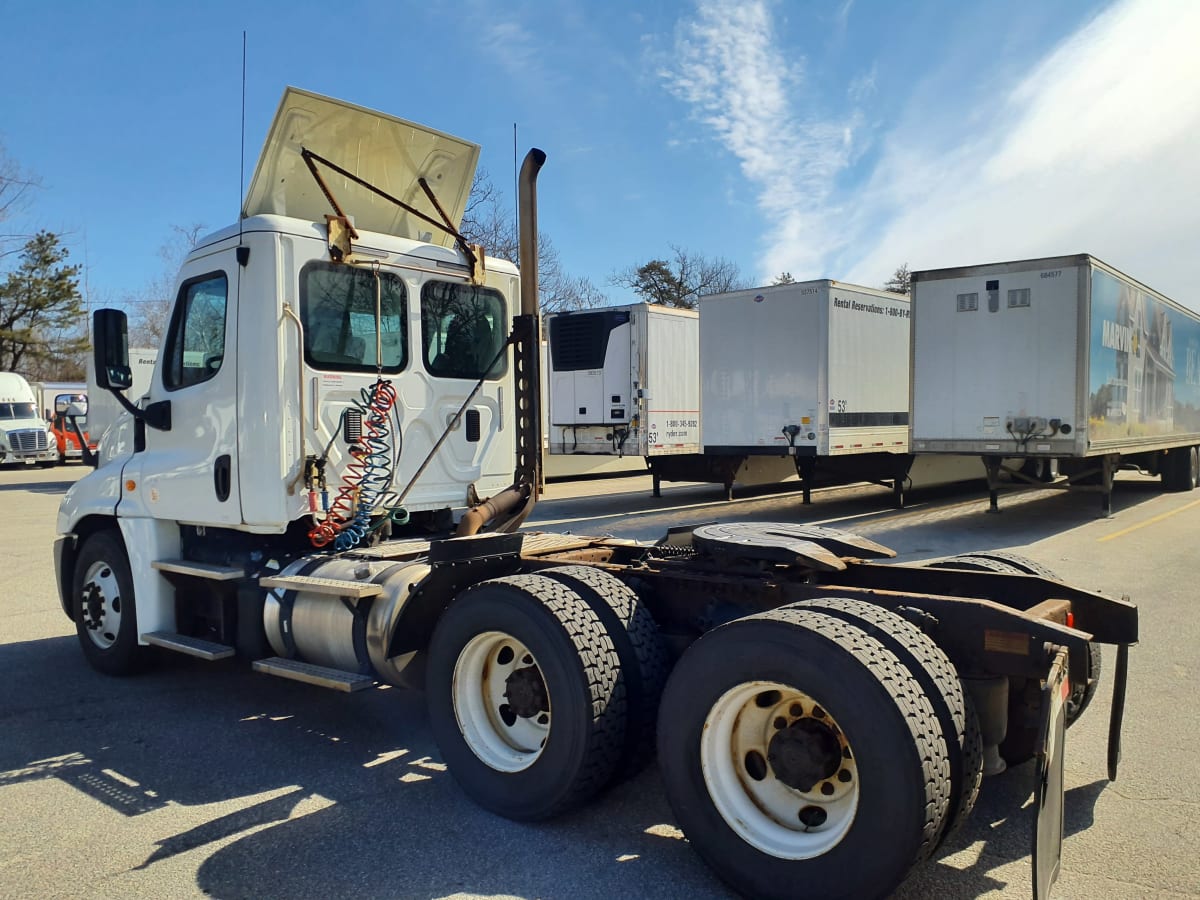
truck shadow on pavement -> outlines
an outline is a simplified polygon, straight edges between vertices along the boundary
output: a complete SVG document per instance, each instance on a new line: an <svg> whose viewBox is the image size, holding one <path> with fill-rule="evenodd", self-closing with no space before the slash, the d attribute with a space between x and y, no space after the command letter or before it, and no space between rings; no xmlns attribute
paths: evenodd
<svg viewBox="0 0 1200 900"><path fill-rule="evenodd" d="M0 491L25 491L33 493L51 495L63 495L75 484L75 479L63 481L6 482L0 480Z"/></svg>
<svg viewBox="0 0 1200 900"><path fill-rule="evenodd" d="M245 666L164 656L149 672L134 678L106 678L85 666L73 636L0 646L0 669L11 674L0 707L0 799L6 787L55 779L89 797L80 810L95 800L124 817L105 841L123 852L107 851L107 882L118 894L156 893L162 885L158 864L200 850L196 886L207 894L223 898L364 896L435 897L457 892L547 897L731 897L676 830L654 767L577 812L548 823L520 824L498 818L471 804L446 771L428 728L422 694L382 688L349 697L251 673ZM937 860L916 870L899 896L968 896L1007 886L993 870L1029 855L1032 769L1028 764L986 782L975 814L947 843L941 857L983 843L976 862L965 867ZM1086 828L1103 781L1069 791L1066 833ZM73 854L75 846L45 847L50 858ZM71 834L87 832L86 818Z"/></svg>

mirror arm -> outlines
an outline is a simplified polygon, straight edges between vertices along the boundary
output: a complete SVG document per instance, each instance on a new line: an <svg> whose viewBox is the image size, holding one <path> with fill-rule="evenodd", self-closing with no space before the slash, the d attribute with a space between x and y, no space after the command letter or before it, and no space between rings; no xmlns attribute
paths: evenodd
<svg viewBox="0 0 1200 900"><path fill-rule="evenodd" d="M145 410L139 408L126 397L123 392L115 388L109 388L109 390L125 410L131 414L136 421L141 421L151 428L162 431L170 431L172 423L171 416L171 405L169 399L149 404Z"/></svg>

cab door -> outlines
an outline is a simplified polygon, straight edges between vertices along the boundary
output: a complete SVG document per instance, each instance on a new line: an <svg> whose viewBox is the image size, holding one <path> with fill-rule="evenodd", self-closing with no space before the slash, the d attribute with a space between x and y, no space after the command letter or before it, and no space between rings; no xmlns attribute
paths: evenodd
<svg viewBox="0 0 1200 900"><path fill-rule="evenodd" d="M232 248L190 260L183 270L174 308L145 408L155 404L170 404L170 430L145 427L144 441L126 469L126 482L135 481L137 495L128 506L139 506L152 517L194 524L233 525L242 523L238 477L238 440L236 338L236 280L240 273Z"/></svg>

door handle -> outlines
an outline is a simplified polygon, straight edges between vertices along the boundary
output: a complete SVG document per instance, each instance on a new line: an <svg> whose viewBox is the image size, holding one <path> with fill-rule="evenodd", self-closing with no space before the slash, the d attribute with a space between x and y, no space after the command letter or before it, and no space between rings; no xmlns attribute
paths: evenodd
<svg viewBox="0 0 1200 900"><path fill-rule="evenodd" d="M228 453L217 458L214 464L214 486L217 499L221 502L227 501L231 491L231 458Z"/></svg>

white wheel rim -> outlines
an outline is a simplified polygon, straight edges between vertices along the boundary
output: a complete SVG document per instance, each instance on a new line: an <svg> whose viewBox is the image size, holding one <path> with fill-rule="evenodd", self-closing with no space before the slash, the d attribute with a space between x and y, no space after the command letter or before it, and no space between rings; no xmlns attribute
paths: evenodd
<svg viewBox="0 0 1200 900"><path fill-rule="evenodd" d="M855 818L860 790L856 759L842 730L827 711L799 689L775 682L756 681L740 684L722 695L708 712L701 739L701 768L709 795L726 824L743 840L766 854L783 859L809 859L829 852L843 839ZM840 759L828 754L823 772L833 765L832 773L811 783L806 790L783 783L772 762L772 739L806 719L800 728L816 731L826 743L836 738ZM781 743L776 741L775 753L782 751Z"/></svg>
<svg viewBox="0 0 1200 900"><path fill-rule="evenodd" d="M503 632L491 631L474 636L460 652L453 675L452 698L456 718L463 738L474 754L489 767L505 773L519 772L531 766L540 756L549 733L551 721L549 696L535 658L522 642ZM540 683L546 699L544 710L523 709L531 715L517 715L509 701L510 688L520 679Z"/></svg>
<svg viewBox="0 0 1200 900"><path fill-rule="evenodd" d="M82 611L85 627L92 642L101 649L110 649L120 633L123 604L118 583L113 568L103 560L92 564L85 574L82 589L83 598Z"/></svg>

